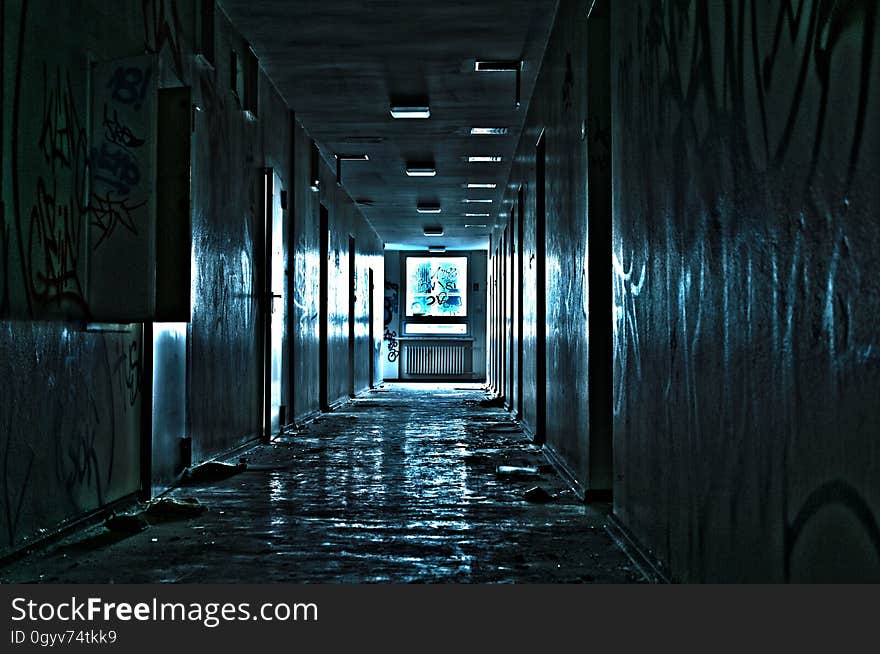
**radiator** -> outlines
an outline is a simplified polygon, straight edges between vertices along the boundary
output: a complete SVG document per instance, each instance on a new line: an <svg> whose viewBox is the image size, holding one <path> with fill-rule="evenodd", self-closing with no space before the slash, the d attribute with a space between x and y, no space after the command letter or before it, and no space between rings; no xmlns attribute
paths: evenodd
<svg viewBox="0 0 880 654"><path fill-rule="evenodd" d="M403 342L401 347L402 371L404 378L410 377L440 377L471 376L473 365L472 345L471 341L439 341L415 341Z"/></svg>

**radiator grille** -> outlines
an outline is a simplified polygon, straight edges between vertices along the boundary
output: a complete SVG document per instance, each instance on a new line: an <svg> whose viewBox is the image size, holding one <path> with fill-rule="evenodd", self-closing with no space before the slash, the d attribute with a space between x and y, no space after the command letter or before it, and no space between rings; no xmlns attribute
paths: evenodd
<svg viewBox="0 0 880 654"><path fill-rule="evenodd" d="M462 375L470 375L472 368L472 351L469 343L408 343L404 348L403 362L404 366L404 374L408 376L433 376L440 377Z"/></svg>

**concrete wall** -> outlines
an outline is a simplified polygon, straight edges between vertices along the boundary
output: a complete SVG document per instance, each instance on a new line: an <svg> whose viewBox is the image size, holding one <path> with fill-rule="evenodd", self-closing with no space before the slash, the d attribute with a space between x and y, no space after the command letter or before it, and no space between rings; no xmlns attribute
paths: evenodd
<svg viewBox="0 0 880 654"><path fill-rule="evenodd" d="M382 243L346 192L336 184L335 164L331 167L329 154L322 152L319 162L319 191L311 191L311 139L307 131L297 122L294 129L295 187L294 233L295 253L292 276L291 308L293 337L293 357L296 380L293 395L294 416L301 418L320 410L319 366L320 308L320 208L323 203L329 214L330 245L328 271L330 288L328 346L328 400L331 404L349 397L349 372L348 327L350 293L349 278L349 236L354 237L356 246L355 277L355 393L369 388L369 356L373 357L375 382L381 378L380 342L383 326L383 306L384 268ZM369 341L369 272L373 269L374 301L372 316L375 341L371 349Z"/></svg>
<svg viewBox="0 0 880 654"><path fill-rule="evenodd" d="M880 306L880 222L880 126L871 118L880 112L880 45L874 37L880 27L877 2L827 6L808 0L795 15L786 2L740 4L639 2L612 12L614 118L615 394L615 511L681 580L880 580L880 403L880 340L875 324Z"/></svg>
<svg viewBox="0 0 880 654"><path fill-rule="evenodd" d="M523 405L520 409L524 426L558 455L580 482L585 483L589 475L589 419L587 398L589 390L587 243L587 148L581 137L581 129L586 119L586 14L579 3L562 2L528 109L525 128L517 152L505 199L505 212L514 214L514 250L523 249L523 314L524 318ZM536 241L536 143L543 130L546 143L546 282L543 288L537 288L538 245ZM536 339L538 320L545 320L547 333L547 426L537 424L536 404L537 344ZM520 185L524 191L524 243L516 242L517 196ZM536 309L539 292L546 297L547 317L538 317ZM534 67L539 62L525 62Z"/></svg>
<svg viewBox="0 0 880 654"><path fill-rule="evenodd" d="M151 373L152 342L144 343L144 323L152 324L162 270L154 262L168 237L155 210L163 171L155 169L161 127L155 89L187 87L197 111L184 106L177 132L190 135L191 183L180 195L181 221L191 221L188 275L180 272L171 280L189 302L191 314L177 317L183 326L176 337L186 339L186 435L192 437L194 463L210 458L258 435L262 419L262 342L265 169L278 175L291 203L283 213L289 325L283 340L285 366L282 398L289 419L318 411L317 374L317 195L308 192L308 168L300 165L306 134L267 77L259 70L253 116L244 112L242 86L231 88L231 51L244 59L248 46L218 7L214 21L216 52L212 63L201 57L199 3L170 0L82 1L18 0L0 5L2 20L2 162L0 262L0 554L18 548L62 524L140 490L140 451L146 440L141 415ZM323 163L321 196L331 208L331 312L335 333L331 347L331 399L348 395L348 235L357 239L355 390L369 386L368 267L376 271L375 283L382 287L381 243ZM179 442L169 431L153 450L154 479L162 488L181 466ZM128 133L102 113L105 95L139 113L144 134ZM113 171L98 147L109 135L124 140L129 152L144 152L139 167L119 153ZM160 398L163 412L180 412L178 383ZM125 198L97 194L112 171L114 187L131 193ZM373 309L376 334L381 334L381 295ZM123 70L105 83L100 71ZM378 370L379 344L372 348Z"/></svg>
<svg viewBox="0 0 880 654"><path fill-rule="evenodd" d="M646 1L609 4L611 47L600 62L590 21L597 26L604 8L588 20L581 3L561 2L510 179L504 212L514 211L518 186L524 185L524 255L524 379L522 417L527 429L542 430L535 422L536 325L547 320L547 443L580 484L591 489L602 419L613 424L613 493L615 514L666 567L672 579L686 581L880 580L880 404L880 345L874 323L880 306L880 222L880 127L870 118L880 110L880 48L873 36L880 25L877 3L851 3L831 8L808 0L797 13L786 2L744 5L691 1L672 3ZM535 288L535 143L542 128L547 138L547 279L545 288ZM610 68L611 122L596 119L602 114L599 63ZM595 193L610 162L614 215L604 224L607 203ZM599 317L612 325L609 359ZM613 393L605 409L591 402L610 386ZM547 296L547 316L535 315L540 292ZM614 295L604 302L594 292L610 288ZM605 356L612 370L593 369Z"/></svg>
<svg viewBox="0 0 880 654"><path fill-rule="evenodd" d="M257 119L246 116L240 95L230 87L230 48L242 56L247 46L222 13L217 14L217 52L214 67L192 61L193 98L202 111L196 111L192 171L192 319L189 327L188 388L189 425L195 463L253 438L259 434L262 412L262 325L259 306L262 280L264 206L263 169L270 166L289 181L289 119L286 106L262 74Z"/></svg>
<svg viewBox="0 0 880 654"><path fill-rule="evenodd" d="M139 487L139 447L143 343L140 325L126 325L87 332L88 302L88 187L83 181L88 172L90 123L89 80L90 62L144 55L144 24L139 2L108 6L102 3L8 2L2 4L2 113L0 139L2 146L2 221L0 245L0 478L0 553L16 548L61 522L132 493Z"/></svg>

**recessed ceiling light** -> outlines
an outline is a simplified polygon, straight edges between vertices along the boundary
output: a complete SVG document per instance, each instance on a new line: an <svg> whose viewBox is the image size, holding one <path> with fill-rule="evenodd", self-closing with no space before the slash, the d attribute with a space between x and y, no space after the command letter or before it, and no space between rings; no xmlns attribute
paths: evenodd
<svg viewBox="0 0 880 654"><path fill-rule="evenodd" d="M507 127L472 127L470 131L470 135L505 135L509 132Z"/></svg>
<svg viewBox="0 0 880 654"><path fill-rule="evenodd" d="M420 213L441 213L441 205L434 203L421 203L417 205L417 211Z"/></svg>
<svg viewBox="0 0 880 654"><path fill-rule="evenodd" d="M406 175L413 177L432 177L436 175L436 169L432 167L406 167Z"/></svg>
<svg viewBox="0 0 880 654"><path fill-rule="evenodd" d="M491 199L463 199L462 202L465 203L491 203L494 201Z"/></svg>
<svg viewBox="0 0 880 654"><path fill-rule="evenodd" d="M380 136L348 136L342 141L346 143L361 144L379 144L384 142L384 138Z"/></svg>
<svg viewBox="0 0 880 654"><path fill-rule="evenodd" d="M465 228L485 228L488 226L485 224L465 224Z"/></svg>
<svg viewBox="0 0 880 654"><path fill-rule="evenodd" d="M411 119L415 118L426 119L430 117L430 108L427 106L392 106L390 110L391 116L396 119Z"/></svg>
<svg viewBox="0 0 880 654"><path fill-rule="evenodd" d="M444 253L447 251L446 250L445 246L435 246L431 245L433 246L429 246L429 252L436 253Z"/></svg>
<svg viewBox="0 0 880 654"><path fill-rule="evenodd" d="M465 213L466 218L467 217L488 217L491 215L488 213Z"/></svg>
<svg viewBox="0 0 880 654"><path fill-rule="evenodd" d="M502 161L502 157L498 156L468 156L468 162L483 162L496 163Z"/></svg>
<svg viewBox="0 0 880 654"><path fill-rule="evenodd" d="M494 183L468 183L465 188L474 189L495 189L498 185Z"/></svg>
<svg viewBox="0 0 880 654"><path fill-rule="evenodd" d="M444 234L444 230L442 226L425 226L422 233L426 236L441 236Z"/></svg>
<svg viewBox="0 0 880 654"><path fill-rule="evenodd" d="M338 160L343 161L368 161L369 159L368 154L337 154L336 156Z"/></svg>
<svg viewBox="0 0 880 654"><path fill-rule="evenodd" d="M476 60L474 70L477 72L514 72L521 69L521 62L508 60L504 61L496 60L486 61Z"/></svg>

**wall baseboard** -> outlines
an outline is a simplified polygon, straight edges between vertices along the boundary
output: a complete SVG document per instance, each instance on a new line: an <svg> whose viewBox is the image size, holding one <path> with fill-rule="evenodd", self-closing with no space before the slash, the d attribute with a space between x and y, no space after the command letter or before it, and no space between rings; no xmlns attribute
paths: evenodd
<svg viewBox="0 0 880 654"><path fill-rule="evenodd" d="M10 564L28 555L34 550L44 549L74 532L94 525L107 519L110 515L130 508L139 504L138 491L125 496L86 513L62 522L38 538L22 543L7 553L0 555L0 567Z"/></svg>
<svg viewBox="0 0 880 654"><path fill-rule="evenodd" d="M545 442L542 448L542 452L545 458L552 465L556 471L576 494L582 501L586 501L587 490L579 480L574 472L555 449L555 448Z"/></svg>
<svg viewBox="0 0 880 654"><path fill-rule="evenodd" d="M631 561L636 568L649 583L662 584L672 583L670 576L666 571L662 563L651 554L613 512L609 512L606 516L605 530Z"/></svg>

